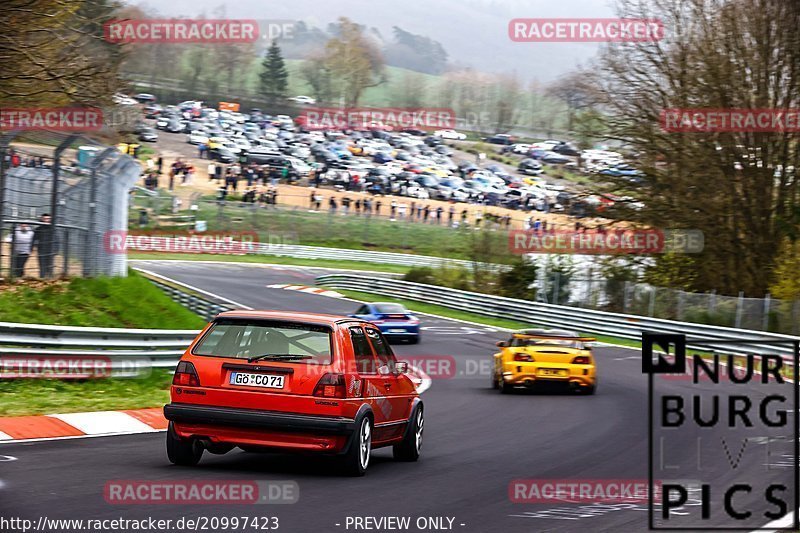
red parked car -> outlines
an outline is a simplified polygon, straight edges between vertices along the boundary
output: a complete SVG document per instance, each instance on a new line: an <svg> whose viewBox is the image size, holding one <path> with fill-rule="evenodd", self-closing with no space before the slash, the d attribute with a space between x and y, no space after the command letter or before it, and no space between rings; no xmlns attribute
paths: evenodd
<svg viewBox="0 0 800 533"><path fill-rule="evenodd" d="M226 453L237 446L247 451L294 451L338 455L346 473L363 476L367 468L371 449L392 445L395 459L414 462L419 458L424 423L422 402L411 379L406 375L407 363L397 362L387 341L376 326L360 319L320 314L267 311L230 311L218 315L200 334L186 351L177 366L171 389L171 403L163 408L169 423L166 446L169 460L176 465L196 465L205 450L217 454Z"/></svg>

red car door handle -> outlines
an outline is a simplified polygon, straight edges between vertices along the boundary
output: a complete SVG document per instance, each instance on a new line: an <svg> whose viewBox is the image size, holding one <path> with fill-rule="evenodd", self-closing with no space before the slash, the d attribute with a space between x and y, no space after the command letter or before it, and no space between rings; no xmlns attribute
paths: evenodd
<svg viewBox="0 0 800 533"><path fill-rule="evenodd" d="M391 383L384 383L384 385L386 389L390 389L391 387Z"/></svg>

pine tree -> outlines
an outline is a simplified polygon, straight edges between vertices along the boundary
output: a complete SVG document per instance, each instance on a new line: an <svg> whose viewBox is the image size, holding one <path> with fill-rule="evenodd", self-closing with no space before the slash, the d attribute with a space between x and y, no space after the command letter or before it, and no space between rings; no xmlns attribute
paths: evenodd
<svg viewBox="0 0 800 533"><path fill-rule="evenodd" d="M279 98L286 96L288 85L288 74L280 48L277 44L277 42L273 40L262 62L262 72L260 75L260 87L261 93L269 102L274 102Z"/></svg>

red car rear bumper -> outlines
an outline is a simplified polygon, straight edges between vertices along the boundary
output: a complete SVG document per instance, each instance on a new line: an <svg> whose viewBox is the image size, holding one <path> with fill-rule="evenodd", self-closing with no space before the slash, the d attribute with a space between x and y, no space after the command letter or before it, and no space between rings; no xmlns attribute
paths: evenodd
<svg viewBox="0 0 800 533"><path fill-rule="evenodd" d="M180 438L207 438L212 442L248 446L300 451L312 451L326 453L341 453L347 449L355 427L355 420L342 417L320 416L224 407L212 407L186 404L172 403L164 407L165 417L174 423L175 431Z"/></svg>

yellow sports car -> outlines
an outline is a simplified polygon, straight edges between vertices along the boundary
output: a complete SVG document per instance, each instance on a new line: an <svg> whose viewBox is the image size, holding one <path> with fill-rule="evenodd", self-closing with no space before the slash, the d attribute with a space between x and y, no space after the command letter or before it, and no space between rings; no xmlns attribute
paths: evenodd
<svg viewBox="0 0 800 533"><path fill-rule="evenodd" d="M596 367L591 348L594 338L582 337L576 333L568 331L529 329L512 333L510 340L497 342L500 351L494 354L494 369L492 377L492 387L508 394L517 386L532 387L537 384L563 384L573 390L588 394L594 394L597 386Z"/></svg>

